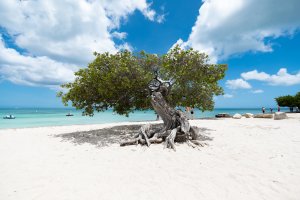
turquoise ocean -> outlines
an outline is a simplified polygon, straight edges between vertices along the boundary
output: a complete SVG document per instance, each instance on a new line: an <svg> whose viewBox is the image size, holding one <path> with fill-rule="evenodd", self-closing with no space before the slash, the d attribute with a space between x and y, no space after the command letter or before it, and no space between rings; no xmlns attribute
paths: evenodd
<svg viewBox="0 0 300 200"><path fill-rule="evenodd" d="M86 116L82 116L82 111L70 108L0 108L0 129L15 128L37 127L50 126L74 125L77 124L97 124L119 122L139 121L143 121L156 120L156 116L154 111L150 110L144 111L135 111L134 113L130 113L129 117L123 116L116 114L110 109L104 112L95 113L93 117ZM236 113L242 114L247 112L255 114L257 113L261 113L261 108L219 108L212 111L201 112L201 111L195 109L195 118L209 118L214 117L217 113L227 113L232 115ZM15 116L15 119L3 119L3 117L10 114ZM74 116L67 117L65 114L72 113ZM267 113L270 112L268 108L266 108ZM282 111L287 111L286 109L282 109Z"/></svg>

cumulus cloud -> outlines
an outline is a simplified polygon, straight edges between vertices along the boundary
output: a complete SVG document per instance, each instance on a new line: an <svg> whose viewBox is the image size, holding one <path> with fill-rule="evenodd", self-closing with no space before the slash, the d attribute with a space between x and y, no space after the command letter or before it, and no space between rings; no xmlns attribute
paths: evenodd
<svg viewBox="0 0 300 200"><path fill-rule="evenodd" d="M292 74L288 73L286 68L282 68L275 74L271 75L264 72L259 72L256 70L251 71L243 73L240 75L246 80L256 80L265 82L271 85L278 86L276 85L289 86L299 84L300 84L300 70L298 73L294 74Z"/></svg>
<svg viewBox="0 0 300 200"><path fill-rule="evenodd" d="M8 48L1 41L1 51L6 53L10 58L15 57L19 58L23 63L6 62L6 60L0 60L1 72L0 77L12 80L12 75L8 74L19 73L15 76L25 76L13 82L24 84L43 84L36 79L44 79L42 73L36 73L40 68L46 72L53 71L53 73L60 73L61 68L70 70L75 68L69 66L78 66L85 67L93 58L93 52L109 52L113 53L121 49L132 49L131 45L123 41L116 44L113 39L116 38L121 40L126 38L126 33L117 31L121 24L127 21L128 17L136 11L140 11L148 20L160 22L162 17L154 11L146 0L95 0L89 1L85 0L67 1L46 0L20 1L15 0L13 1L0 1L0 27L4 28L9 36L13 39L17 47L26 51L26 56ZM34 66L35 72L32 71L31 66L32 62ZM56 83L63 81L64 77L60 76L61 80ZM54 81L60 78L53 76Z"/></svg>
<svg viewBox="0 0 300 200"><path fill-rule="evenodd" d="M117 46L118 49L121 50L126 50L133 51L134 48L128 43L126 42L122 44Z"/></svg>
<svg viewBox="0 0 300 200"><path fill-rule="evenodd" d="M236 89L248 89L252 88L250 84L246 81L242 79L237 79L233 80L227 80L226 83L225 82L227 88L235 90Z"/></svg>
<svg viewBox="0 0 300 200"><path fill-rule="evenodd" d="M19 84L33 86L46 86L50 88L54 88L64 82L74 81L74 71L79 69L74 65L57 62L44 56L38 57L34 57L30 56L22 55L15 50L10 48L6 48L2 40L0 40L0 71L1 77L10 81L14 83Z"/></svg>
<svg viewBox="0 0 300 200"><path fill-rule="evenodd" d="M264 72L259 72L256 70L252 70L254 71L250 71L245 73L240 74L242 75L240 76L246 80L258 80L263 81L267 80L270 76L270 75Z"/></svg>
<svg viewBox="0 0 300 200"><path fill-rule="evenodd" d="M255 94L261 93L265 92L263 90L259 89L255 90L250 91Z"/></svg>
<svg viewBox="0 0 300 200"><path fill-rule="evenodd" d="M245 0L204 0L199 10L199 15L187 41L181 44L185 46L190 46L197 50L206 52L215 60L225 59L232 55L238 54L251 51L254 52L268 52L272 51L272 43L269 43L270 39L282 36L292 35L300 26L300 12L297 11L300 6L300 0L290 0L286 1L278 0L266 0L262 1L258 0L253 0L249 1Z"/></svg>

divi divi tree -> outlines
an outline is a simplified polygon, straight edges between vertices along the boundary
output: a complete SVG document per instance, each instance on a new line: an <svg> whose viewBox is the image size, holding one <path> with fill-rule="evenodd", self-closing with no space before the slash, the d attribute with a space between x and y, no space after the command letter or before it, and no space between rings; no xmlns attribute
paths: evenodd
<svg viewBox="0 0 300 200"><path fill-rule="evenodd" d="M66 93L61 92L58 94L66 105L72 101L72 106L83 110L83 114L92 116L95 111L104 111L111 107L116 113L127 116L135 110L139 110L154 109L164 122L164 129L153 131L150 125L143 125L133 140L121 142L121 146L133 144L147 144L165 142L166 147L173 148L175 151L174 141L187 142L197 144L198 131L195 127L191 127L185 114L180 110L176 110L175 107L193 107L202 110L212 110L214 106L213 97L219 95L223 94L223 89L218 85L218 81L224 77L227 65L221 64L209 64L209 57L205 54L192 49L185 50L176 46L164 55L148 54L143 51L139 53L133 53L129 51L121 51L115 54L105 53L94 53L95 57L94 61L89 64L87 68L84 68L75 73L76 79L72 82L61 86L66 89Z"/></svg>

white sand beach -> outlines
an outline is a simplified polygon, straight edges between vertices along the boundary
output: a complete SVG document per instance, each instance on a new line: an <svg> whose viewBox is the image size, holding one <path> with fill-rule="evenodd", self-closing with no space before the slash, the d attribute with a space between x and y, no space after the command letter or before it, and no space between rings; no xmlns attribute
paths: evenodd
<svg viewBox="0 0 300 200"><path fill-rule="evenodd" d="M117 144L106 147L101 147L88 143L78 144L54 135L65 133L97 129L115 125L134 124L138 123L124 123L100 125L82 125L0 130L0 200L67 200L130 199L183 199L226 200L241 199L256 200L260 199L277 200L295 200L300 199L300 114L289 114L289 119L282 120L247 118L238 119L192 120L191 124L200 127L202 132L212 140L202 141L209 145L197 149L184 144L178 144L176 152L169 149L163 149L163 144L152 144L150 148L142 146L133 146L121 147Z"/></svg>

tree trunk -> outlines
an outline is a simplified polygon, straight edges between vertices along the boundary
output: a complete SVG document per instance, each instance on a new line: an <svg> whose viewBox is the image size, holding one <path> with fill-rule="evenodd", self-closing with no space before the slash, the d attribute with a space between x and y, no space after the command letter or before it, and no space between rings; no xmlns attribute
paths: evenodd
<svg viewBox="0 0 300 200"><path fill-rule="evenodd" d="M176 110L167 103L164 97L168 94L168 88L162 85L155 90L151 90L151 103L156 113L160 116L164 123L164 128L156 132L152 131L150 123L141 127L139 132L135 135L135 139L128 141L122 142L121 146L140 144L149 146L153 143L160 143L165 141L165 147L175 149L175 142L187 142L191 146L200 145L201 147L201 142L195 142L198 137L198 129L195 127L191 127L186 115L180 110Z"/></svg>
<svg viewBox="0 0 300 200"><path fill-rule="evenodd" d="M164 128L157 132L152 131L149 124L142 126L139 132L136 136L136 139L129 141L122 142L121 146L140 144L149 146L153 143L160 143L165 141L165 148L171 148L175 151L175 142L188 142L189 145L198 145L202 146L200 142L195 142L198 137L198 129L194 127L191 127L185 114L180 110L176 110L169 105L164 98L161 91L152 92L151 99L151 103L156 113L160 116L164 123Z"/></svg>

